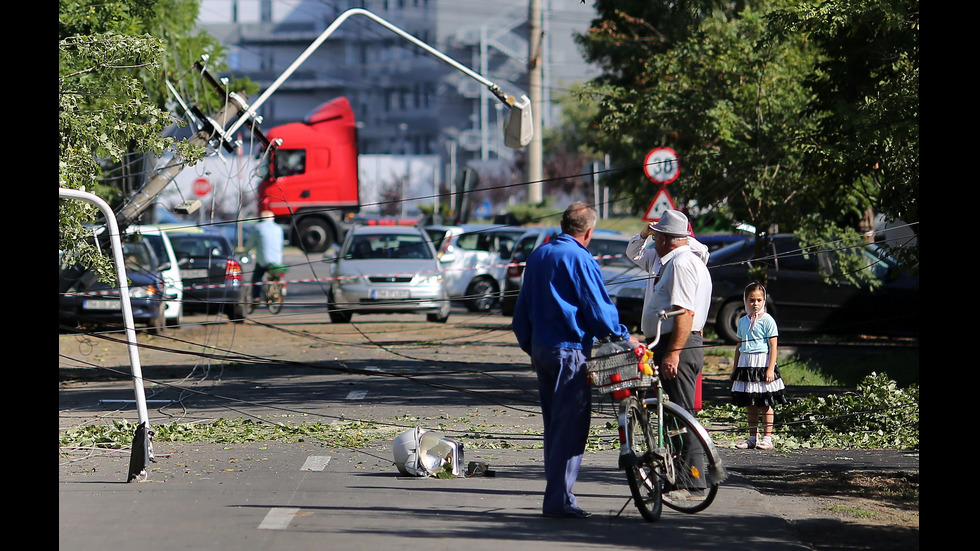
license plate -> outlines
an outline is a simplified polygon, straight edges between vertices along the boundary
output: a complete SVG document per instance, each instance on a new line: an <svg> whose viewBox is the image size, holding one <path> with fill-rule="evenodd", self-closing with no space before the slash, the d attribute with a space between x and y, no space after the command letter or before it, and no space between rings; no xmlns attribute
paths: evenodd
<svg viewBox="0 0 980 551"><path fill-rule="evenodd" d="M371 289L371 299L406 299L410 297L410 291L404 290Z"/></svg>
<svg viewBox="0 0 980 551"><path fill-rule="evenodd" d="M83 301L83 308L90 310L121 310L121 302L118 300L91 299Z"/></svg>
<svg viewBox="0 0 980 551"><path fill-rule="evenodd" d="M182 279L193 279L204 278L208 277L208 269L191 269L189 270L181 270L180 272Z"/></svg>

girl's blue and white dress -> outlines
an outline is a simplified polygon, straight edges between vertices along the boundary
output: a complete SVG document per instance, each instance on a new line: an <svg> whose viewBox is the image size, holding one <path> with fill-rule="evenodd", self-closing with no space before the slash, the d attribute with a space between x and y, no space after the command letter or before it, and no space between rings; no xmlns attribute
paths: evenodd
<svg viewBox="0 0 980 551"><path fill-rule="evenodd" d="M750 406L771 407L777 404L785 404L787 400L784 394L785 386L777 363L775 367L775 379L769 383L764 380L769 361L769 337L778 336L777 326L774 319L767 313L763 313L753 324L747 315L739 319L737 327L737 334L741 343L739 349L739 361L734 374L731 392L731 399L733 404L740 407Z"/></svg>

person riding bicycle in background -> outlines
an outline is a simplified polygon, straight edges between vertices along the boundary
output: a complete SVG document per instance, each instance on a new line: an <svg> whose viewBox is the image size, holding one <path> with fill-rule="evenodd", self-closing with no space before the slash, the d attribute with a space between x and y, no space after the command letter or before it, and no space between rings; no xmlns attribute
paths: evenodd
<svg viewBox="0 0 980 551"><path fill-rule="evenodd" d="M274 221L274 215L271 211L265 210L260 213L260 221L255 227L244 246L246 252L255 250L255 265L252 278L252 296L253 302L259 302L262 292L262 283L263 277L268 271L270 266L283 263L284 230Z"/></svg>
<svg viewBox="0 0 980 551"><path fill-rule="evenodd" d="M590 515L579 507L572 491L587 442L591 418L591 397L586 365L595 339L615 335L634 344L639 342L619 320L618 312L605 289L599 265L586 247L591 240L597 217L595 209L581 202L574 202L565 210L561 222L562 233L533 251L527 259L523 282L513 316L513 330L522 350L529 355L537 376L544 429L544 465L546 482L542 508L544 516L583 518Z"/></svg>

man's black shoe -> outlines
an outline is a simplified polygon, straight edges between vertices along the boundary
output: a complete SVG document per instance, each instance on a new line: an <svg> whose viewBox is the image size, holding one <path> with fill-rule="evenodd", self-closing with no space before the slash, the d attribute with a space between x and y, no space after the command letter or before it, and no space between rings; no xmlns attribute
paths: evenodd
<svg viewBox="0 0 980 551"><path fill-rule="evenodd" d="M554 513L544 512L543 515L547 517L558 518L587 518L591 516L591 514L581 509L575 508L559 513Z"/></svg>

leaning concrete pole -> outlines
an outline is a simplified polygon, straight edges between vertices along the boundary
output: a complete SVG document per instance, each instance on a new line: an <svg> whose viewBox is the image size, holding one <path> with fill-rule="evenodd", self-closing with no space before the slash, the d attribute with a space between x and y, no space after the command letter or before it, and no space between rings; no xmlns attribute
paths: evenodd
<svg viewBox="0 0 980 551"><path fill-rule="evenodd" d="M165 188L186 166L186 162L180 160L175 157L173 162L160 171L135 194L120 210L116 215L117 222L122 230L135 221L153 202ZM206 125L187 140L194 145L207 146L212 139L220 139L213 131L212 126L220 131L224 129L229 122L233 121L246 108L235 94L228 94L228 101L211 121L211 125Z"/></svg>

